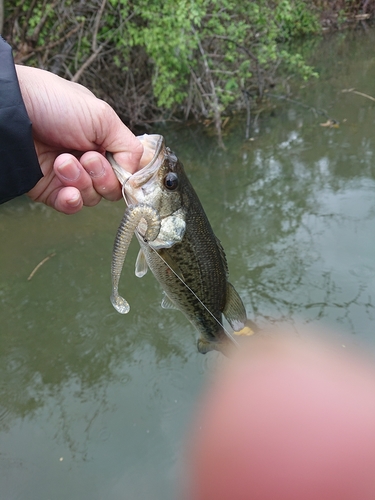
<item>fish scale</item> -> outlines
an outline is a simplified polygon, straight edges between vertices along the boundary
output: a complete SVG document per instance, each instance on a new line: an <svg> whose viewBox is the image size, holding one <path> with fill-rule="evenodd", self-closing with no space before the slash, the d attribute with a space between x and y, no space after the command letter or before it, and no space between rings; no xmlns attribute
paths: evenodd
<svg viewBox="0 0 375 500"><path fill-rule="evenodd" d="M111 154L107 153L107 157L123 187L124 198L128 206L116 236L113 256L112 271L113 287L116 293L122 266L133 231L138 239L142 252L137 260L137 267L144 259L168 298L168 307L173 307L181 311L201 334L197 345L200 352L205 353L213 349L222 351L226 350L228 333L222 325L223 313L236 333L248 335L253 333L253 323L247 319L245 308L240 297L228 280L228 269L224 250L215 235L198 197L186 174L182 163L170 149L165 147L163 137L158 135L145 135L139 137L145 148L146 163L141 170L132 175L128 173L117 164ZM129 312L120 305L126 300L117 294L112 294L114 307L121 313ZM156 236L149 230L149 226L160 227L160 231ZM145 272L136 271L137 276L142 276ZM145 217L139 222L143 209ZM151 232L153 240L146 238ZM119 255L122 260L118 263Z"/></svg>

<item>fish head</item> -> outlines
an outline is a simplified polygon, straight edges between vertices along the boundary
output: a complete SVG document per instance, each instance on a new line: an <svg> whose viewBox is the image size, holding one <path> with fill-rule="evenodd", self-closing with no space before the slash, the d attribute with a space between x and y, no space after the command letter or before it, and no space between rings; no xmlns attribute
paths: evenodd
<svg viewBox="0 0 375 500"><path fill-rule="evenodd" d="M156 134L137 136L145 149L141 161L141 169L132 175L124 169L114 160L113 156L107 153L107 158L110 162L115 173L122 186L124 199L127 205L147 204L156 210L161 220L161 228L159 237L149 244L155 248L167 248L182 239L186 229L185 212L183 201L183 189L188 181L182 165L176 156L169 148L165 147L163 136ZM145 226L142 222L137 228L141 235L145 233Z"/></svg>

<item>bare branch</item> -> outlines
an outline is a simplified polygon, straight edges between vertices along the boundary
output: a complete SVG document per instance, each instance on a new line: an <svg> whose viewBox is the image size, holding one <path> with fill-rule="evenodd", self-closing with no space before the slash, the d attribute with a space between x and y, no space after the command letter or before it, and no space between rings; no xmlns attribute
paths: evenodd
<svg viewBox="0 0 375 500"><path fill-rule="evenodd" d="M97 37L101 19L106 5L106 0L102 0L102 2L99 10L96 16L94 26L92 44L92 50L95 54L98 48L97 43Z"/></svg>
<svg viewBox="0 0 375 500"><path fill-rule="evenodd" d="M358 95L369 99L373 101L375 101L375 98L367 94L357 91L353 88L354 89L343 89L342 92L345 93L350 93L350 92Z"/></svg>
<svg viewBox="0 0 375 500"><path fill-rule="evenodd" d="M37 42L38 39L41 31L43 28L47 20L49 14L49 10L46 7L47 0L44 0L43 9L44 13L40 20L38 24L35 28L31 37L34 42ZM54 9L57 3L57 0L55 0L50 7L50 9Z"/></svg>
<svg viewBox="0 0 375 500"><path fill-rule="evenodd" d="M46 52L51 49L61 44L82 27L83 23L76 26L67 33L61 38L55 41L43 46L38 47L31 51L26 54L21 55L21 58L18 53L15 56L15 63L23 63L25 62L36 54L40 52Z"/></svg>
<svg viewBox="0 0 375 500"><path fill-rule="evenodd" d="M73 76L71 80L71 81L76 82L78 82L84 72L93 62L97 57L102 50L104 48L105 44L103 44L97 48L95 52L92 53L88 59L84 62L80 68Z"/></svg>
<svg viewBox="0 0 375 500"><path fill-rule="evenodd" d="M55 251L54 253L52 253L43 259L33 270L28 277L27 280L30 281L41 266L51 258L55 256L56 255Z"/></svg>
<svg viewBox="0 0 375 500"><path fill-rule="evenodd" d="M221 119L221 115L219 101L217 95L215 86L207 59L207 57L200 40L194 28L193 27L193 32L196 37L197 42L202 58L206 74L210 84L212 92L212 108L214 115L215 125L218 136L218 141L221 148L225 149L225 146L223 142L222 136Z"/></svg>

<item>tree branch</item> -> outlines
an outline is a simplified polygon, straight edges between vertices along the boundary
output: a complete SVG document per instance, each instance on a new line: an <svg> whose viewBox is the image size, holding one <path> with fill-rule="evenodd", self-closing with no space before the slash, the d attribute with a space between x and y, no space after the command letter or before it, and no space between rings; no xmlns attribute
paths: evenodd
<svg viewBox="0 0 375 500"><path fill-rule="evenodd" d="M99 10L96 16L94 26L92 44L92 50L95 54L98 48L97 43L97 38L100 22L101 19L106 5L106 0L102 0L102 2Z"/></svg>
<svg viewBox="0 0 375 500"><path fill-rule="evenodd" d="M102 50L104 48L105 44L103 44L97 48L95 52L92 53L88 59L84 62L80 68L73 76L71 80L71 81L76 82L78 82L84 72L97 57Z"/></svg>
<svg viewBox="0 0 375 500"><path fill-rule="evenodd" d="M222 138L221 115L219 101L209 65L207 59L206 55L200 40L194 28L193 27L193 32L196 37L197 42L199 50L200 50L205 70L209 83L211 87L212 95L212 109L213 109L215 125L218 136L218 141L221 148L226 149Z"/></svg>

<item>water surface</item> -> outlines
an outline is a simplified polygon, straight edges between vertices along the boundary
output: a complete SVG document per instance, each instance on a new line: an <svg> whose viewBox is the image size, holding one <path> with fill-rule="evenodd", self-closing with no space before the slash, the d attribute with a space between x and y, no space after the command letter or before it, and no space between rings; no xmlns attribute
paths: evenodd
<svg viewBox="0 0 375 500"><path fill-rule="evenodd" d="M119 314L110 306L110 263L113 239L124 209L123 203L103 203L70 218L22 197L0 207L0 499L67 500L173 499L186 427L210 366L221 359L215 352L202 357L196 350L196 334L181 313L160 309L161 291L151 274L137 280L133 273L138 244L132 243L120 285L132 309L126 317ZM360 348L374 355L375 285L375 101L347 90L352 89L375 98L374 30L316 40L312 60L322 77L298 89L297 103L270 97L275 107L272 114L262 113L253 121L250 141L245 141L245 125L240 123L223 137L228 150L218 150L215 139L194 128L167 129L157 128L152 132L165 134L167 144L179 155L215 229L226 250L231 279L244 301L250 317L263 327L283 323L297 335L313 335L305 327L334 330L333 339L338 349ZM50 254L54 255L27 280L34 267ZM339 123L339 128L323 127L329 117Z"/></svg>

